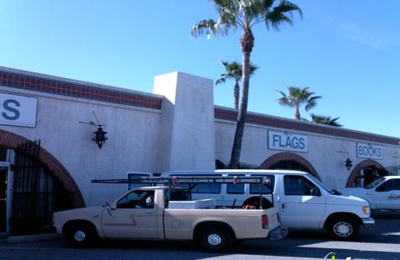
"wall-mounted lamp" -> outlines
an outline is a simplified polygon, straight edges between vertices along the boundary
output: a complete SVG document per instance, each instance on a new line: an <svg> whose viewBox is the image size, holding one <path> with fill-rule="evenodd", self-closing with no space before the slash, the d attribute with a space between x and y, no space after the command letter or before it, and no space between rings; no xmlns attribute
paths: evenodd
<svg viewBox="0 0 400 260"><path fill-rule="evenodd" d="M99 124L99 120L98 120L96 115L94 111L93 112L93 113L96 119L97 123L95 123L91 121L87 122L81 121L78 122L81 123L88 124L93 126L98 129L96 130L98 131L93 132L94 136L92 139L97 145L99 148L100 149L101 149L107 139L108 139L106 135L108 133L103 130L103 125Z"/></svg>
<svg viewBox="0 0 400 260"><path fill-rule="evenodd" d="M349 159L351 158L347 158L345 162L345 166L349 171L353 165L352 166L352 161Z"/></svg>
<svg viewBox="0 0 400 260"><path fill-rule="evenodd" d="M93 141L96 143L99 148L100 149L101 149L105 142L108 138L106 136L107 132L103 131L103 129L101 125L97 125L97 131L93 132L94 134L94 136L92 140Z"/></svg>

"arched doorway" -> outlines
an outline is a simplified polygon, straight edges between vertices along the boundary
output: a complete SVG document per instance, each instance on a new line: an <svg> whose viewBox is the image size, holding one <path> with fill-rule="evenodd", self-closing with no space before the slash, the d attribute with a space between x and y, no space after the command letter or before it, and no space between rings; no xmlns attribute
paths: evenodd
<svg viewBox="0 0 400 260"><path fill-rule="evenodd" d="M60 162L40 146L40 141L30 141L18 135L6 131L0 130L0 208L0 233L15 235L27 235L48 232L52 225L52 212L61 210L84 206L83 199L80 192L71 176L60 163Z"/></svg>
<svg viewBox="0 0 400 260"><path fill-rule="evenodd" d="M308 172L319 179L320 179L319 175L318 174L314 168L307 160L300 156L296 154L289 152L281 152L283 153L278 153L270 157L261 164L260 168L263 169L278 169L295 170L299 170Z"/></svg>
<svg viewBox="0 0 400 260"><path fill-rule="evenodd" d="M361 162L355 166L350 175L346 184L346 187L363 187L368 184L383 176L389 175L388 174L388 173L383 166L379 163L370 159Z"/></svg>

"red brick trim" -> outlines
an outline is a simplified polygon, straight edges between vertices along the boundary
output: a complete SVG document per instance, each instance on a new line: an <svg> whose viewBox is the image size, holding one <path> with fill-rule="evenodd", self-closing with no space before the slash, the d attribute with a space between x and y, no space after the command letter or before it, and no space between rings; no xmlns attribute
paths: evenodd
<svg viewBox="0 0 400 260"><path fill-rule="evenodd" d="M66 190L71 192L73 196L73 208L86 206L81 193L77 185L71 175L59 161L52 155L48 151L41 147L40 150L38 159L48 167L50 171L52 171L56 177L58 177L63 184ZM23 137L13 133L0 129L0 146L6 147L10 149L14 149L20 144L28 142L29 140Z"/></svg>
<svg viewBox="0 0 400 260"><path fill-rule="evenodd" d="M290 160L300 164L306 168L308 172L319 179L320 179L320 177L314 167L307 160L300 156L296 154L289 152L282 152L273 155L267 159L261 164L260 168L263 169L268 169L273 165L283 160Z"/></svg>
<svg viewBox="0 0 400 260"><path fill-rule="evenodd" d="M26 75L23 73L4 72L0 70L0 85L3 86L53 94L87 99L127 105L161 110L162 98L158 97L153 97L149 95L142 95L138 93L132 93L121 91L103 88L94 84L73 82L72 80L62 80L61 78L53 79L49 76L42 76Z"/></svg>
<svg viewBox="0 0 400 260"><path fill-rule="evenodd" d="M384 170L385 168L379 163L371 159L367 159L359 163L352 169L351 174L350 174L346 184L346 187L352 187L352 185L355 181L355 179L358 175L362 169L369 167L373 167L377 169Z"/></svg>

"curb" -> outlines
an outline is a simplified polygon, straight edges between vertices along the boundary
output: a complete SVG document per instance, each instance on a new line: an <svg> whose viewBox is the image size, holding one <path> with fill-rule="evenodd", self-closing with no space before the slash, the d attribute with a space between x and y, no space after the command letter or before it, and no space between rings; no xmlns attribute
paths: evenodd
<svg viewBox="0 0 400 260"><path fill-rule="evenodd" d="M11 236L6 239L6 243L12 244L17 243L33 242L42 241L52 240L61 238L62 236L58 234L39 234L41 235L36 235L18 236Z"/></svg>

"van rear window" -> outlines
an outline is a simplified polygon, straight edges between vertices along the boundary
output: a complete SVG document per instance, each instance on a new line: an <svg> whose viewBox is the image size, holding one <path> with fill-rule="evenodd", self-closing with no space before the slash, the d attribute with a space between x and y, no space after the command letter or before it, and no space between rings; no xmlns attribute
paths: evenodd
<svg viewBox="0 0 400 260"><path fill-rule="evenodd" d="M221 184L219 183L208 183L192 184L178 183L178 186L184 189L189 189L192 194L199 193L197 194L205 193L205 194L209 193L213 194L217 194L221 193ZM181 176L192 177L204 177L209 176L216 177L220 177L223 175L219 174L212 174L202 175L182 174L174 174L170 176L177 176L179 180L180 175Z"/></svg>
<svg viewBox="0 0 400 260"><path fill-rule="evenodd" d="M260 194L260 187L261 189L261 193L264 194L271 194L273 193L273 189L275 185L275 176L271 175L251 175L254 177L265 177L266 179L269 183L268 185L264 184L263 185L257 184L250 184L250 194Z"/></svg>
<svg viewBox="0 0 400 260"><path fill-rule="evenodd" d="M244 184L227 184L227 194L244 194ZM230 174L227 176L231 176L233 179L233 176L236 176L241 177L246 175L244 174Z"/></svg>

